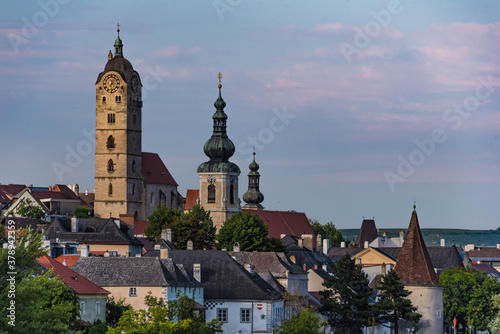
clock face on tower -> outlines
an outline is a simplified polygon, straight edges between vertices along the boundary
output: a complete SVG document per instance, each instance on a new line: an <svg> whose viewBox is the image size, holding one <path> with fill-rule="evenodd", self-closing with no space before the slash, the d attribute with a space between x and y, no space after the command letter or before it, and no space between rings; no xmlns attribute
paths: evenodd
<svg viewBox="0 0 500 334"><path fill-rule="evenodd" d="M119 87L120 83L120 82L119 78L115 75L114 74L110 74L105 77L103 81L103 86L106 91L110 93L113 93L117 91Z"/></svg>

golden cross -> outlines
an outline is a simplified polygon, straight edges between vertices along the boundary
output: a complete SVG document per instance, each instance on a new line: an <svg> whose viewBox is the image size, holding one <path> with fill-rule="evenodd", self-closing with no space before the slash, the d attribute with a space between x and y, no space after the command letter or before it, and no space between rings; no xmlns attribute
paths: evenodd
<svg viewBox="0 0 500 334"><path fill-rule="evenodd" d="M221 84L222 75L220 71L218 75L219 76L217 76L219 80L219 84Z"/></svg>

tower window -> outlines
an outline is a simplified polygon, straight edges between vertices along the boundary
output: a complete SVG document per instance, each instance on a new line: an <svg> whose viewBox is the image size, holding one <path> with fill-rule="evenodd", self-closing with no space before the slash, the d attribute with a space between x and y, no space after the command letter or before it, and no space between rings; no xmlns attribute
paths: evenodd
<svg viewBox="0 0 500 334"><path fill-rule="evenodd" d="M234 186L232 183L230 186L230 204L234 204L235 203L234 190Z"/></svg>
<svg viewBox="0 0 500 334"><path fill-rule="evenodd" d="M132 184L132 195L135 195L135 184Z"/></svg>
<svg viewBox="0 0 500 334"><path fill-rule="evenodd" d="M110 135L107 140L107 147L108 149L112 149L115 148L115 144L114 137L111 135Z"/></svg>
<svg viewBox="0 0 500 334"><path fill-rule="evenodd" d="M106 102L106 96L103 96L102 98L102 102Z"/></svg>
<svg viewBox="0 0 500 334"><path fill-rule="evenodd" d="M108 116L108 123L110 123L114 124L115 122L115 114L113 113L109 113Z"/></svg>
<svg viewBox="0 0 500 334"><path fill-rule="evenodd" d="M113 188L111 183L109 183L108 188L108 195L111 196L113 192Z"/></svg>
<svg viewBox="0 0 500 334"><path fill-rule="evenodd" d="M215 203L216 191L216 189L215 185L211 184L208 187L208 191L207 202L210 203Z"/></svg>
<svg viewBox="0 0 500 334"><path fill-rule="evenodd" d="M133 118L133 124L136 124L137 118L136 120L136 116L134 113Z"/></svg>
<svg viewBox="0 0 500 334"><path fill-rule="evenodd" d="M136 169L136 164L134 159L132 162L132 173L135 173Z"/></svg>
<svg viewBox="0 0 500 334"><path fill-rule="evenodd" d="M122 96L119 95L115 96L115 102L121 102L121 97Z"/></svg>
<svg viewBox="0 0 500 334"><path fill-rule="evenodd" d="M108 160L107 168L108 172L113 172L114 170L114 164L112 159Z"/></svg>

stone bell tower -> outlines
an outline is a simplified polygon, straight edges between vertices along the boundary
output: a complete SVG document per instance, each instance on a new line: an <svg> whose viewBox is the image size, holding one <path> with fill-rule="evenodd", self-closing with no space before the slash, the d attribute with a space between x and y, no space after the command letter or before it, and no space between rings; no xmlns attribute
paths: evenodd
<svg viewBox="0 0 500 334"><path fill-rule="evenodd" d="M221 90L222 86L220 82L222 76L219 72L219 95L214 104L216 111L213 116L213 133L211 137L204 145L204 153L209 157L209 161L203 163L199 166L197 171L199 175L199 197L201 206L206 210L210 210L213 223L217 230L221 227L223 223L236 213L241 210L238 195L238 178L240 171L239 167L228 160L235 153L235 147L231 140L228 138L226 130L227 124L227 116L224 111L226 104L221 95Z"/></svg>
<svg viewBox="0 0 500 334"><path fill-rule="evenodd" d="M95 165L95 213L103 218L114 217L118 218L120 214L134 215L135 219L144 219L141 206L142 181L141 166L141 134L142 108L141 81L138 73L134 70L132 65L123 55L123 45L119 35L120 30L118 25L118 36L114 45L115 53L108 52L108 61L103 71L98 76L96 83L96 142Z"/></svg>

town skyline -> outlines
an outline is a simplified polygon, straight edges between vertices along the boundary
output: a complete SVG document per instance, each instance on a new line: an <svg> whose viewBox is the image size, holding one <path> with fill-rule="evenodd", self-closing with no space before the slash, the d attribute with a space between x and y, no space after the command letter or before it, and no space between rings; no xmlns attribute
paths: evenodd
<svg viewBox="0 0 500 334"><path fill-rule="evenodd" d="M37 3L7 4L0 25L0 71L4 79L0 84L1 123L5 137L0 182L43 186L78 183L81 191L94 188L95 80L105 65L116 36L116 25L119 21L125 56L142 77L143 93L142 152L158 152L185 197L187 189L198 188L197 166L208 159L203 153L203 145L210 136L218 83L217 73L222 72L222 96L227 103L228 133L237 150L231 160L241 168L239 198L246 192L253 145L260 168L263 205L267 210L297 210L322 223L332 221L339 228L359 228L363 217L374 217L378 227L406 227L415 199L421 227L496 229L500 175L498 131L500 85L498 44L500 37L499 4L485 0L479 7L465 1L454 2L452 10L446 11L446 5L403 1L375 1L366 6L345 2L311 4L228 1L199 2L197 7L175 2L154 2L147 9L130 2L118 8L117 2L94 4L55 0ZM147 14L148 19L139 19L138 12Z"/></svg>

